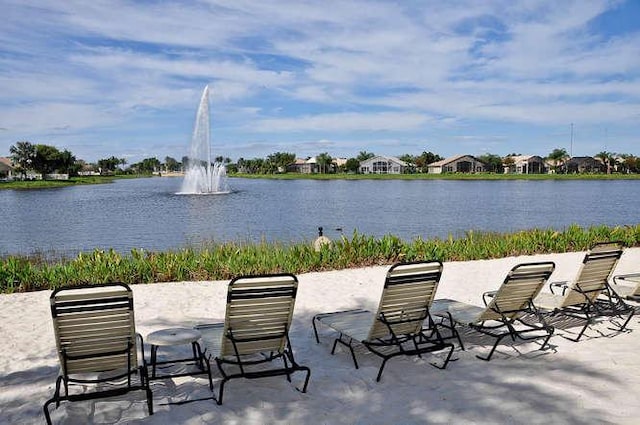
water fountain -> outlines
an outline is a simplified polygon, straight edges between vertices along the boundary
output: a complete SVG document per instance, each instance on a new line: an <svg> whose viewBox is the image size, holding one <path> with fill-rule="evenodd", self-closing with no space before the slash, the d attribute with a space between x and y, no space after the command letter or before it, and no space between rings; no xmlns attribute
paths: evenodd
<svg viewBox="0 0 640 425"><path fill-rule="evenodd" d="M180 194L224 194L230 192L228 187L225 164L219 163L212 163L211 158L210 127L209 102L209 88L207 84L203 92L197 112L195 125L192 138L188 159L188 163Z"/></svg>

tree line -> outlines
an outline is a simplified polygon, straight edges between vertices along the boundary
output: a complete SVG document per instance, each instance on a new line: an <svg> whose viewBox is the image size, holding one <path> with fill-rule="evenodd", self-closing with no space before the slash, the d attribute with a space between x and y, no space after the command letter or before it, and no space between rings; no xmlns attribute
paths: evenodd
<svg viewBox="0 0 640 425"><path fill-rule="evenodd" d="M47 174L60 173L76 176L83 170L93 170L105 175L120 173L139 174L149 174L155 172L176 172L183 171L189 166L189 157L183 156L180 161L168 156L164 157L164 163L155 157L146 158L125 168L128 160L114 156L100 159L94 164L87 163L83 160L77 159L73 153L66 149L61 151L53 146L42 144L33 144L27 141L21 141L10 147L11 158L19 173L25 179L29 171L40 173L45 179ZM228 157L218 156L213 160L217 163L225 164L229 173L270 174L288 172L296 160L296 154L288 152L276 152L264 158L245 159L241 157L235 163ZM360 164L377 155L367 151L360 151L356 156L349 158L337 165L335 159L327 152L320 153L314 159L319 173L358 173ZM611 152L603 151L593 156L601 161L608 173L614 172L635 173L640 172L640 157L630 154L618 154ZM429 164L442 160L442 156L429 151L423 151L420 155L404 154L396 157L409 165L408 172L427 173ZM520 154L512 153L504 157L495 154L487 153L476 157L485 164L487 172L502 173L503 167L513 164L513 157ZM564 148L556 148L545 157L554 171L559 172L570 157Z"/></svg>

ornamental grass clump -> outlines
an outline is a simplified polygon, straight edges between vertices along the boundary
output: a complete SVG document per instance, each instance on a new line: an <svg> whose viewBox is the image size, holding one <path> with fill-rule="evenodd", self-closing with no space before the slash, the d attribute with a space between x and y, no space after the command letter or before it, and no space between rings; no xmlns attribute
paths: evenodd
<svg viewBox="0 0 640 425"><path fill-rule="evenodd" d="M242 243L235 242L217 243L211 242L198 247L188 247L174 251L156 252L139 249L123 254L111 249L80 253L75 258L67 258L52 254L48 257L42 253L31 256L6 256L0 260L0 292L7 293L50 289L81 284L119 281L130 284L179 281L227 280L239 275L287 272L299 274L307 272L389 264L400 261L437 260L444 261L463 261L498 258L511 256L584 251L597 242L620 241L626 247L640 246L640 226L595 226L587 228L573 225L563 230L547 229L533 229L506 234L470 230L460 237L403 240L393 235L386 235L378 238L361 234L356 231L349 237L343 236L317 251L307 242L286 244L278 242Z"/></svg>

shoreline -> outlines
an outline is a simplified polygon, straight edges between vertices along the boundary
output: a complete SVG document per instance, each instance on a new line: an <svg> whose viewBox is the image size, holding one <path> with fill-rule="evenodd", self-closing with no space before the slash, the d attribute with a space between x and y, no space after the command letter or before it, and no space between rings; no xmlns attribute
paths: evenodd
<svg viewBox="0 0 640 425"><path fill-rule="evenodd" d="M308 393L302 394L293 389L300 377L293 375L293 385L280 377L252 381L238 380L229 385L223 405L218 406L211 400L178 405L164 404L211 396L206 379L187 377L152 382L156 414L147 417L143 393L134 393L113 399L63 404L51 413L55 423L236 424L287 424L291 423L362 424L404 423L413 424L473 424L507 423L516 424L576 423L593 424L611 423L632 425L640 415L640 340L637 315L629 325L631 332L617 333L609 330L606 321L596 324L579 343L561 338L561 329L551 338L551 350L539 352L535 343L500 345L490 363L476 359L474 354L487 353L482 341L470 334L463 334L468 351L455 351L457 360L441 371L428 365L434 359L428 355L423 358L401 357L391 360L380 383L374 382L380 359L358 352L361 369L354 369L349 353L340 348L333 357L330 352L334 335L324 327L321 331L321 344L314 343L310 317L318 313L353 308L376 309L388 265L299 274L300 283L291 332L292 344L298 361L312 370ZM0 423L42 423L42 403L52 394L58 366L48 304L49 290L0 295L0 326L6 347L0 355L0 381L3 416ZM227 280L215 281L175 282L133 285L137 331L143 335L162 328L217 322L224 319ZM584 251L445 263L436 298L449 298L480 305L482 292L497 288L512 265L523 262L553 260L557 266L550 281L572 280L579 268ZM614 274L640 272L640 248L626 248Z"/></svg>

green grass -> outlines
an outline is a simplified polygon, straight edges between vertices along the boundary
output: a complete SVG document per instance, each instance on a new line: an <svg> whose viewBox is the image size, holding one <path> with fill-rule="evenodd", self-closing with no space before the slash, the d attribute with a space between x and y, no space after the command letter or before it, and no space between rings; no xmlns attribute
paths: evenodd
<svg viewBox="0 0 640 425"><path fill-rule="evenodd" d="M68 180L45 180L23 181L0 182L0 189L28 190L35 189L42 189L66 187L76 185L85 185L96 184L111 183L115 177L107 176L89 176L87 177L73 177Z"/></svg>
<svg viewBox="0 0 640 425"><path fill-rule="evenodd" d="M599 226L584 228L574 225L562 231L550 229L535 229L508 234L469 231L464 237L456 238L405 241L393 235L377 238L357 233L334 241L331 247L325 247L319 252L314 251L310 243L283 244L279 243L213 243L198 248L190 247L174 251L158 252L134 250L127 254L121 254L113 250L97 250L79 254L74 258L61 258L54 255L6 256L0 260L0 293L20 292L51 289L79 284L119 281L131 284L171 281L226 280L238 275L281 272L300 273L387 264L399 261L433 260L448 261L463 261L545 253L557 253L586 250L596 242L617 240L629 247L640 246L640 225L620 227Z"/></svg>

